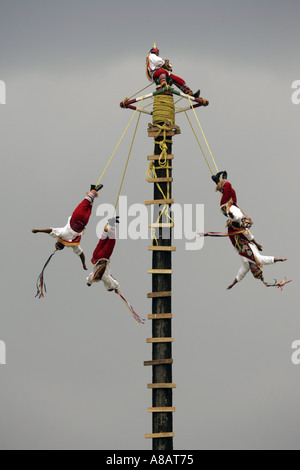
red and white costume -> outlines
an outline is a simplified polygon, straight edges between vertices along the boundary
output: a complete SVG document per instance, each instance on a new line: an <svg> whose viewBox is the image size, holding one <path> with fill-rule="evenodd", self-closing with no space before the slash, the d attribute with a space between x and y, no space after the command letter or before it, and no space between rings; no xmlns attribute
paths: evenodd
<svg viewBox="0 0 300 470"><path fill-rule="evenodd" d="M237 196L235 191L231 184L227 180L223 180L220 184L221 192L222 192L222 196L220 204L221 208L221 212L227 217L231 219L233 222L238 223L241 227L242 223L242 219L246 217L237 204Z"/></svg>
<svg viewBox="0 0 300 470"><path fill-rule="evenodd" d="M69 219L65 227L61 228L52 228L52 233L51 231L50 236L57 239L57 241L68 247L72 247L75 254L79 256L83 253L80 243L82 234L88 223L91 215L94 199L97 195L96 191L92 191L87 194L85 199L81 202L75 210L72 215Z"/></svg>
<svg viewBox="0 0 300 470"><path fill-rule="evenodd" d="M164 68L165 60L153 53L149 53L147 64L148 66L148 73L153 81L157 80L165 82L168 75L172 79L175 85L180 89L187 88L185 81L181 78L172 74Z"/></svg>
<svg viewBox="0 0 300 470"><path fill-rule="evenodd" d="M93 271L87 278L87 284L91 286L94 282L98 282L102 281L107 291L111 291L119 289L120 286L117 280L112 277L111 272L110 263L110 259L113 253L115 247L116 241L115 236L115 232L109 226L108 232L104 232L93 254L91 261L93 267ZM106 267L101 279L95 279L95 276L102 262L106 262Z"/></svg>

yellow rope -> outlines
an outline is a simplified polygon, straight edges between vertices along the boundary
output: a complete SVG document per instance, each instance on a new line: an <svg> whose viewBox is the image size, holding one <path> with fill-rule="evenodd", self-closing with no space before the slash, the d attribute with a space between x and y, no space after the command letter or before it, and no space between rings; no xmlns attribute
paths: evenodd
<svg viewBox="0 0 300 470"><path fill-rule="evenodd" d="M141 114L139 114L133 137L130 148L126 164L121 183L118 194L115 206L114 216L116 213L118 204L121 192L125 178L129 162L131 156L132 150L136 135L137 131L141 116Z"/></svg>
<svg viewBox="0 0 300 470"><path fill-rule="evenodd" d="M140 95L139 94L153 85L153 82L151 83L145 87L140 90L130 97L124 99L126 100L123 101L128 101L135 97L136 95Z"/></svg>
<svg viewBox="0 0 300 470"><path fill-rule="evenodd" d="M119 147L129 128L137 112L143 101L145 94L142 99L134 113L127 126L124 132L115 149L106 166L102 173L102 174L97 183L98 186L100 183L109 166Z"/></svg>
<svg viewBox="0 0 300 470"><path fill-rule="evenodd" d="M156 170L160 170L165 169L168 178L170 174L169 171L174 168L168 164L167 153L168 155L168 147L167 143L172 143L172 141L167 139L166 133L171 130L171 129L167 123L162 124L164 125L156 124L159 129L156 139L163 133L163 140L159 141L155 140L155 144L160 146L161 153L159 157L158 163L159 167L156 167L154 162L151 162L148 169L146 173L146 179L149 179L149 177L157 178ZM174 222L169 213L169 205L165 204L162 209L156 222L159 223L165 214L166 219L174 223ZM160 184L156 183L157 187L162 195L164 200L170 199L170 183L167 183L167 196L163 191ZM154 227L152 230L152 235L153 243L155 242L158 246L158 240L156 236L156 230ZM168 113L168 117L170 118L170 113Z"/></svg>
<svg viewBox="0 0 300 470"><path fill-rule="evenodd" d="M211 173L213 176L213 171L210 165L203 149L197 135L193 126L188 116L187 112L185 112L185 114L191 127L196 139L198 143L202 153L208 166Z"/></svg>
<svg viewBox="0 0 300 470"><path fill-rule="evenodd" d="M189 101L193 110L197 121L203 137L204 139L210 154L215 167L218 173L218 171L219 171L212 153L206 138L202 128L195 110L191 100L189 96L188 97Z"/></svg>
<svg viewBox="0 0 300 470"><path fill-rule="evenodd" d="M173 95L158 95L154 97L153 112L153 125L156 125L167 120L171 122L171 124L175 124L175 107L174 102Z"/></svg>

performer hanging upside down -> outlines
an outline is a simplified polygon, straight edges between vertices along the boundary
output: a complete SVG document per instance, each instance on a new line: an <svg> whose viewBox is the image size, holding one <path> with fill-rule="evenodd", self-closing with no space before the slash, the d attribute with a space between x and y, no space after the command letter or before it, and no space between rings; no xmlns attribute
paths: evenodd
<svg viewBox="0 0 300 470"><path fill-rule="evenodd" d="M110 259L114 250L116 242L115 226L119 221L119 215L115 218L109 219L108 223L104 230L103 234L93 254L93 257L91 261L93 267L93 271L87 278L87 285L90 286L95 282L99 282L102 281L107 291L115 291L119 289L119 283L111 276L110 263Z"/></svg>
<svg viewBox="0 0 300 470"><path fill-rule="evenodd" d="M235 223L244 228L250 228L253 224L251 219L244 214L242 210L238 207L237 200L237 196L235 191L230 182L227 181L227 171L221 171L217 175L211 176L216 185L216 192L219 191L222 195L220 204L221 208L221 212Z"/></svg>
<svg viewBox="0 0 300 470"><path fill-rule="evenodd" d="M108 223L94 252L91 262L93 270L87 278L87 285L90 287L93 283L102 281L107 291L114 292L119 295L119 296L125 304L138 324L144 324L145 320L139 316L126 298L119 290L120 286L117 280L111 275L110 264L110 259L114 250L116 242L116 238L115 227L118 222L119 224L119 216L118 216L108 220Z"/></svg>
<svg viewBox="0 0 300 470"><path fill-rule="evenodd" d="M146 71L148 79L159 84L163 87L171 80L170 84L173 83L184 93L192 96L199 99L200 93L200 89L195 93L188 87L183 79L172 74L172 66L169 62L169 60L162 59L159 55L159 50L155 43L153 49L151 49L146 61L147 66Z"/></svg>
<svg viewBox="0 0 300 470"><path fill-rule="evenodd" d="M73 248L74 253L80 257L84 270L87 270L84 253L80 245L82 234L88 223L92 212L93 203L95 198L98 197L98 192L102 189L103 185L97 185L99 186L92 185L90 191L85 198L75 210L73 214L69 219L65 227L61 228L33 229L32 233L36 234L39 233L44 233L49 235L57 240L55 245L56 251L64 250L65 246Z"/></svg>
<svg viewBox="0 0 300 470"><path fill-rule="evenodd" d="M241 233L240 227L232 222L229 222L228 227L228 233L231 241L235 249L241 257L242 265L234 281L227 289L228 290L232 289L237 283L242 281L250 270L254 277L255 278L260 280L268 287L274 286L282 288L286 282L271 284L264 281L263 272L261 268L265 265L270 265L279 262L284 262L288 260L284 258L276 258L272 256L264 256L259 252L262 252L262 246L256 242L252 234L248 228Z"/></svg>

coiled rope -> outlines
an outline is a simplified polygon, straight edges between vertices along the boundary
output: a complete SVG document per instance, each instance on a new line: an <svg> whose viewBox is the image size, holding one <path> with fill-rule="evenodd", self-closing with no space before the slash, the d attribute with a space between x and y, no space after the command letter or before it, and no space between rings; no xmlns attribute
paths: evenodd
<svg viewBox="0 0 300 470"><path fill-rule="evenodd" d="M161 124L163 122L168 121L172 124L175 124L175 106L174 102L173 95L167 95L163 94L155 96L154 100L153 109L153 125Z"/></svg>

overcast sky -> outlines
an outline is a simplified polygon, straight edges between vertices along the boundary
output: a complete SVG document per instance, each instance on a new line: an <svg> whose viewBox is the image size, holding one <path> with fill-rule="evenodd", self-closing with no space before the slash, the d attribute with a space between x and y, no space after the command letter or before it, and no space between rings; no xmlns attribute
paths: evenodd
<svg viewBox="0 0 300 470"><path fill-rule="evenodd" d="M196 111L220 169L226 169L238 195L240 207L254 219L253 233L267 255L289 258L288 263L265 268L265 279L294 279L283 291L267 289L250 275L230 292L225 291L236 275L241 263L228 240L208 239L200 252L185 252L185 240L176 241L177 251L174 255L173 297L174 375L175 449L299 449L299 404L300 366L291 365L292 342L300 338L299 301L299 201L299 106L291 104L292 82L300 79L298 53L300 1L255 0L251 2L230 0L164 2L81 0L0 0L0 77L7 85L7 105L0 105L0 133L2 218L0 339L7 344L7 366L0 366L0 449L151 449L151 443L143 438L153 427L147 409L153 402L146 384L151 382L151 368L143 368L143 360L151 360L151 348L145 341L151 334L151 322L138 328L118 296L106 292L101 284L88 289L80 262L69 249L55 256L45 273L48 290L45 300L34 299L36 278L54 246L51 237L31 235L31 228L62 227L91 184L98 180L132 114L119 108L120 101L146 86L145 58L154 41L158 43L162 56L171 60L175 72L210 102L210 107ZM225 223L206 165L184 115L177 120L183 135L174 138L174 199L179 204L205 204L205 230L223 231ZM112 262L112 271L122 290L143 318L151 312L151 301L145 297L151 290L151 254L147 252L148 241L119 240ZM148 116L142 117L123 190L129 205L152 199L152 186L146 183L147 156L153 152L153 141L147 137ZM82 244L89 261L96 244L97 208L102 202L114 204L133 132L132 127L103 181L104 185Z"/></svg>

